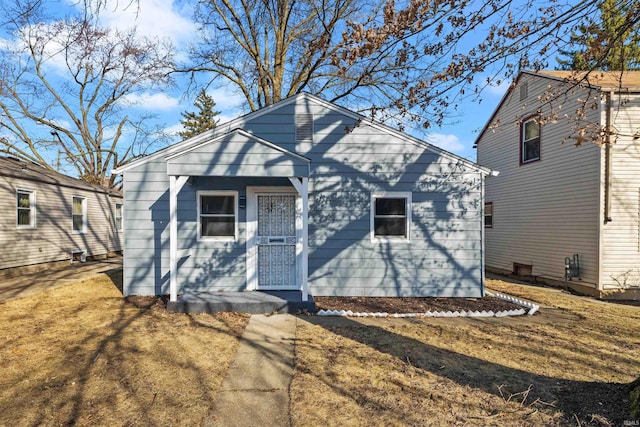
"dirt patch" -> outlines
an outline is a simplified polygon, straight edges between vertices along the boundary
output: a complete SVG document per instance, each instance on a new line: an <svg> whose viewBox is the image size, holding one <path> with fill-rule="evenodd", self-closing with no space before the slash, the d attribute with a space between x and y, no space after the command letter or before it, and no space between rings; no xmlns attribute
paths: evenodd
<svg viewBox="0 0 640 427"><path fill-rule="evenodd" d="M317 310L341 310L364 313L384 312L389 313L423 313L429 311L433 312L462 311L491 311L516 310L524 307L495 297L486 296L482 298L441 298L389 297L315 297L316 306Z"/></svg>

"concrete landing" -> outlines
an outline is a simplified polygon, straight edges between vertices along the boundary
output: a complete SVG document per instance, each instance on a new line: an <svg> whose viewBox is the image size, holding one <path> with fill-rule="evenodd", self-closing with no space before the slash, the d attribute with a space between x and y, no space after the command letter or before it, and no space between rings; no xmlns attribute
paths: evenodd
<svg viewBox="0 0 640 427"><path fill-rule="evenodd" d="M167 309L174 312L195 313L239 312L253 314L288 313L293 314L305 312L315 313L315 304L313 297L309 295L308 301L302 301L302 293L298 291L256 291L254 292L190 292L179 296L177 301L167 303Z"/></svg>
<svg viewBox="0 0 640 427"><path fill-rule="evenodd" d="M288 390L292 379L294 364L296 326L297 318L290 315L252 315L248 324L240 340L239 348L210 410L204 426L242 426L291 426L289 412L289 395Z"/></svg>

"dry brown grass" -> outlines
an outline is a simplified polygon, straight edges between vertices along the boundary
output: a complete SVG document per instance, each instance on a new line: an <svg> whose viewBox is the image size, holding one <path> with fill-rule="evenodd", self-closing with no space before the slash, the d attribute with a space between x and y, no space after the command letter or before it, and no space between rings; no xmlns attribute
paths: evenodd
<svg viewBox="0 0 640 427"><path fill-rule="evenodd" d="M579 298L554 290L516 285L495 280L490 282L490 288L551 306L542 309L540 315L506 321L497 319L327 319L311 317L299 322L295 374L291 389L293 421L295 425L352 425L356 426L397 425L451 425L540 426L563 425L621 425L625 419L630 419L625 385L640 375L640 309Z"/></svg>
<svg viewBox="0 0 640 427"><path fill-rule="evenodd" d="M159 301L139 299L136 304L124 300L115 285L121 278L102 275L97 278L0 304L0 359L3 365L0 380L0 426L52 425L103 425L108 426L143 425L198 425L203 421L236 349L237 339L249 319L239 315L187 315L167 312Z"/></svg>
<svg viewBox="0 0 640 427"><path fill-rule="evenodd" d="M361 426L392 425L493 425L497 426L620 425L628 416L625 386L640 374L640 308L609 304L573 296L554 290L493 281L490 288L544 304L540 315L511 319L334 319L304 317L298 322L295 375L291 387L291 418L295 425ZM124 300L115 286L121 278L102 277L0 304L0 358L4 372L0 379L0 426L47 425L200 425L204 420L234 354L248 317L228 314L213 316L169 313L154 299Z"/></svg>

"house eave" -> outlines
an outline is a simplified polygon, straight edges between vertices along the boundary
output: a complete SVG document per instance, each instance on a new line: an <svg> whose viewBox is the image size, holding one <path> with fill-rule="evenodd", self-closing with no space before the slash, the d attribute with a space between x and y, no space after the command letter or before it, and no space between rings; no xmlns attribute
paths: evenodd
<svg viewBox="0 0 640 427"><path fill-rule="evenodd" d="M302 99L306 99L316 103L332 111L336 111L361 123L365 124L390 135L407 141L419 147L430 151L473 168L486 175L490 174L490 170L472 161L456 155L436 146L366 117L343 107L331 103L309 93L300 93L284 100L245 115L218 126L214 129L210 130L186 140L174 144L113 171L114 174L120 174L151 161L169 157L181 151L188 150L197 145L240 128L249 121L269 113L274 110L290 104Z"/></svg>

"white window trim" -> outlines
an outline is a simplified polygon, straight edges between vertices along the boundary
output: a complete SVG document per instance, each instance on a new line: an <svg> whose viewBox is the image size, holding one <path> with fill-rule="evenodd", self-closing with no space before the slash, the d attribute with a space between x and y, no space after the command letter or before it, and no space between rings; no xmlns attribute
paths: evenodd
<svg viewBox="0 0 640 427"><path fill-rule="evenodd" d="M407 243L411 241L412 207L412 192L372 192L370 202L370 241L374 243L382 243L386 242L401 243ZM380 236L375 236L375 231L374 227L375 221L375 200L378 198L406 198L406 237Z"/></svg>
<svg viewBox="0 0 640 427"><path fill-rule="evenodd" d="M88 221L87 220L87 198L84 196L74 195L72 196L71 213L71 222L72 234L86 234L87 230ZM73 230L73 201L75 198L82 199L82 230Z"/></svg>
<svg viewBox="0 0 640 427"><path fill-rule="evenodd" d="M15 207L16 211L16 229L37 229L36 218L36 191L22 188L18 188L16 191L16 203ZM18 215L17 198L19 193L29 193L30 213L30 225L18 225Z"/></svg>
<svg viewBox="0 0 640 427"><path fill-rule="evenodd" d="M201 190L196 192L197 204L197 241L238 241L239 233L239 210L238 201L239 203L238 191L222 190ZM201 224L201 196L234 196L234 237L226 236L202 236L201 233L202 229Z"/></svg>
<svg viewBox="0 0 640 427"><path fill-rule="evenodd" d="M521 149L520 147L521 154L521 158L520 160L521 164L525 164L541 160L541 128L539 123L537 123L537 116L533 116L526 119L522 122L520 131L521 133ZM525 161L525 156L526 152L525 147L526 143L533 141L533 140L538 139L538 157L526 160ZM526 126L528 122L533 122L538 128L538 133L537 137L526 140L525 137L526 130Z"/></svg>
<svg viewBox="0 0 640 427"><path fill-rule="evenodd" d="M122 232L124 227L124 204L122 203L115 203L115 209L114 218L116 221L116 231L118 232ZM118 219L118 205L120 208L120 219L119 228L118 226L117 217Z"/></svg>

